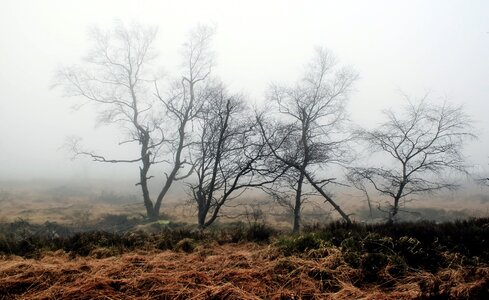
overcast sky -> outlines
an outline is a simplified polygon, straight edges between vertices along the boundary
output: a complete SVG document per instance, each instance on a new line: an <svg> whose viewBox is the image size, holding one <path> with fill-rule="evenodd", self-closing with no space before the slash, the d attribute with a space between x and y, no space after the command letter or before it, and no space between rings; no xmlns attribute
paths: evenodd
<svg viewBox="0 0 489 300"><path fill-rule="evenodd" d="M323 46L333 51L341 63L353 66L361 76L349 105L351 119L364 127L378 124L381 110L399 105L402 101L400 91L418 98L430 90L430 98L435 102L447 99L454 104L463 104L475 121L479 140L467 146L466 153L479 170L487 172L489 159L489 1L262 1L53 1L2 0L0 14L0 179L103 177L123 177L136 167L100 166L87 160L71 161L70 154L61 148L67 136L81 135L90 148L105 151L113 150L118 135L115 129L96 126L94 111L87 108L77 111L71 109L78 99L63 98L60 91L50 89L57 66L79 63L89 48L87 31L90 26L110 27L117 20L158 26L157 47L160 51L159 63L170 73L178 64L178 48L185 40L185 34L197 24L213 24L217 26L214 48L217 54L217 74L234 91L244 93L251 103L263 101L265 91L271 82L288 83L297 79L304 65L312 55L315 46Z"/></svg>

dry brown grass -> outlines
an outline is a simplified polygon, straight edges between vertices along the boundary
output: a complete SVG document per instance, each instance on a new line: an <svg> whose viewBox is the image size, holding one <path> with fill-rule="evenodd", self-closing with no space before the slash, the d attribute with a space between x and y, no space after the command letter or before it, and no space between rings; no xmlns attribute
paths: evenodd
<svg viewBox="0 0 489 300"><path fill-rule="evenodd" d="M95 223L107 214L116 215L127 215L131 217L140 217L146 213L141 199L139 187L136 187L132 181L116 180L86 180L79 180L0 181L0 222L14 222L20 218L31 223L41 224L47 221L61 224L83 226ZM259 221L264 221L275 228L287 230L291 229L292 215L286 213L285 209L272 202L261 193L248 191L242 198L235 199L229 207L223 208L220 220L224 222L243 221L249 221L246 215L251 206L259 208L264 214ZM471 190L466 199L441 196L410 203L410 208L414 209L433 208L441 208L455 213L460 212L459 217L470 216L480 217L487 216L489 212L486 203L481 202L480 195ZM170 217L172 221L192 224L196 224L196 208L188 204L188 197L185 193L181 193L181 188L175 187L174 191L163 201L161 213ZM339 214L331 213L331 207L318 198L312 197L304 209L303 214L304 224L326 223L339 218ZM363 220L360 216L362 211L366 210L366 203L351 199L350 191L345 194L344 198L339 197L339 202L346 211L357 214L357 221ZM117 196L122 198L129 201L117 201ZM135 196L132 201L129 196Z"/></svg>
<svg viewBox="0 0 489 300"><path fill-rule="evenodd" d="M454 299L470 299L489 285L489 268L484 267L469 269L447 269L434 274L423 272L412 272L400 279L395 279L386 286L365 284L362 272L345 264L340 250L333 248L324 248L325 253L317 258L284 257L271 246L251 244L200 245L191 253L169 251L159 252L132 252L105 258L97 258L97 253L85 258L80 257L72 258L64 252L47 253L39 260L25 259L17 257L5 257L0 260L0 299L222 299L413 299L441 294ZM315 257L313 252L306 257Z"/></svg>

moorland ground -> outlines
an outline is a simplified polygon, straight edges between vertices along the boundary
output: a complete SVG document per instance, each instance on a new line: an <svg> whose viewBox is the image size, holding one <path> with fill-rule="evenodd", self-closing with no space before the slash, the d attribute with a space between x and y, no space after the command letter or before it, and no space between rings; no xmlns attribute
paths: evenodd
<svg viewBox="0 0 489 300"><path fill-rule="evenodd" d="M202 232L186 226L171 227L165 222L154 222L118 233L100 231L74 232L69 228L53 223L38 225L21 222L2 224L0 240L0 299L486 299L489 295L489 218L437 224L430 222L404 223L392 225L373 225L334 223L324 226L307 228L298 236L278 232L263 223L248 224L238 223Z"/></svg>
<svg viewBox="0 0 489 300"><path fill-rule="evenodd" d="M267 216L266 206L259 207L266 212L258 215L249 214L219 222L205 231L198 231L188 207L182 206L176 210L164 210L167 215L162 221L150 222L141 217L141 205L135 197L92 189L90 194L65 188L49 189L27 189L19 187L2 191L0 234L0 299L469 299L489 299L489 218L474 218L463 221L437 222L431 221L403 222L393 225L357 223L349 225L327 219L324 223L310 222L299 235L290 235L290 218L283 214ZM465 216L459 211L451 214L444 211L452 219Z"/></svg>

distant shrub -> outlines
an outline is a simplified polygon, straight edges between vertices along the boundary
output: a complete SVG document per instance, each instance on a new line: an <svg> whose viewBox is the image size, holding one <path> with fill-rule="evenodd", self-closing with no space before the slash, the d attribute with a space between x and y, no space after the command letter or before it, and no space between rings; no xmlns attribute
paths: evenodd
<svg viewBox="0 0 489 300"><path fill-rule="evenodd" d="M207 237L200 232L192 227L184 227L175 229L165 228L159 233L153 235L155 239L156 247L161 250L170 250L175 249L176 245L181 241L185 239L197 241L203 240Z"/></svg>
<svg viewBox="0 0 489 300"><path fill-rule="evenodd" d="M120 234L101 231L96 231L94 232L87 232L77 233L71 237L62 240L62 249L74 255L87 256L95 249L100 248L107 248L116 253L121 253L132 250L144 248L146 244L151 242L151 237L142 232Z"/></svg>
<svg viewBox="0 0 489 300"><path fill-rule="evenodd" d="M108 225L126 225L131 224L131 223L127 215L108 214L104 214L101 219L99 223L101 224Z"/></svg>
<svg viewBox="0 0 489 300"><path fill-rule="evenodd" d="M115 234L106 232L86 232L82 233L78 233L64 241L63 249L68 252L73 254L77 254L83 256L90 255L91 251L99 247L116 247L122 245L121 237Z"/></svg>
<svg viewBox="0 0 489 300"><path fill-rule="evenodd" d="M230 223L225 225L219 224L212 227L210 232L211 236L221 244L225 243L252 242L269 242L271 237L278 232L272 227L264 223L259 222L248 224L241 222L237 222L235 223Z"/></svg>
<svg viewBox="0 0 489 300"><path fill-rule="evenodd" d="M258 242L269 242L271 237L276 234L276 230L270 226L264 223L252 223L246 230L246 239L247 241Z"/></svg>
<svg viewBox="0 0 489 300"><path fill-rule="evenodd" d="M308 251L322 248L327 246L329 244L314 233L308 233L303 235L291 236L283 236L278 239L274 244L283 254L287 256L299 254L303 254Z"/></svg>

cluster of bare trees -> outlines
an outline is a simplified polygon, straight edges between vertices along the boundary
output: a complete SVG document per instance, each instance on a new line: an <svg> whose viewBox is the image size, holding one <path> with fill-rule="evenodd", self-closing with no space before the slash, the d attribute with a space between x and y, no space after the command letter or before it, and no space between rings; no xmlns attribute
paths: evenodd
<svg viewBox="0 0 489 300"><path fill-rule="evenodd" d="M76 156L87 156L98 162L139 164L139 182L148 218L157 219L164 199L174 182L182 180L197 208L197 220L200 228L206 228L220 216L222 207L251 188L258 188L270 195L277 203L287 207L293 212L293 231L300 231L302 206L309 197L322 197L346 222L351 223L351 217L339 204L330 189L330 185L353 185L367 193L373 189L381 194L393 198L388 220L394 220L401 202L412 195L456 187L452 183L439 181L440 174L448 169L464 172L465 166L461 151L464 139L474 136L469 131L469 121L460 107L433 106L426 100L411 104L400 115L391 111L386 112L387 120L375 130L352 131L346 119L346 104L358 75L352 68L340 66L330 52L319 48L295 85L272 85L267 96L265 108L251 110L243 96L231 93L213 73L214 60L211 45L214 29L202 25L192 31L183 46L181 74L170 79L162 80L155 75L156 52L153 48L157 30L138 26L126 27L119 23L113 30L106 32L95 30L92 35L93 47L82 67L65 67L58 73L57 84L63 87L67 96L79 96L99 107L99 121L109 124L119 124L128 137L120 145L135 143L139 152L132 158L114 158L83 149L77 139L70 145ZM371 150L386 153L395 163L375 166L351 167L356 164L351 146L353 140L364 140ZM160 191L152 196L147 184L153 177L162 179ZM167 173L157 174L153 172L155 164L166 164ZM341 174L347 169L349 182Z"/></svg>

